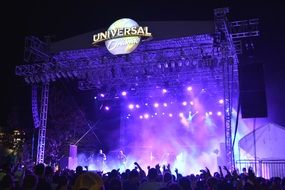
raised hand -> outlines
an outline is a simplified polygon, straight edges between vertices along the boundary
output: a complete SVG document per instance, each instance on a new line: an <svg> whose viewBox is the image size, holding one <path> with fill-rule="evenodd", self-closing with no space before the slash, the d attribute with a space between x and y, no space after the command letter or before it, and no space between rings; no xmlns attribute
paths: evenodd
<svg viewBox="0 0 285 190"><path fill-rule="evenodd" d="M210 169L209 171L208 167L205 167L206 169L207 174L210 176L211 176Z"/></svg>
<svg viewBox="0 0 285 190"><path fill-rule="evenodd" d="M170 164L167 164L167 169L170 170Z"/></svg>

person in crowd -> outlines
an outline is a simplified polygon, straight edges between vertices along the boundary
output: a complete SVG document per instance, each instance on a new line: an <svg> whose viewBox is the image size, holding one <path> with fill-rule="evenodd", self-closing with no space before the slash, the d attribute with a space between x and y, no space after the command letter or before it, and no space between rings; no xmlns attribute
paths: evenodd
<svg viewBox="0 0 285 190"><path fill-rule="evenodd" d="M37 176L36 176L33 174L29 174L25 175L25 176L23 180L22 187L21 189L26 190L35 190L37 186L38 181Z"/></svg>
<svg viewBox="0 0 285 190"><path fill-rule="evenodd" d="M35 174L38 178L38 182L36 190L51 190L52 188L51 189L51 184L46 180L45 175L45 165L42 163L35 165L34 172Z"/></svg>
<svg viewBox="0 0 285 190"><path fill-rule="evenodd" d="M150 168L148 172L147 179L148 180L144 183L140 184L139 189L140 190L157 190L163 187L163 183L157 181L158 173L157 174L157 169L155 168Z"/></svg>
<svg viewBox="0 0 285 190"><path fill-rule="evenodd" d="M104 190L104 183L102 179L98 174L94 172L91 172L87 171L89 172L84 172L78 176L75 182L73 189L76 190Z"/></svg>

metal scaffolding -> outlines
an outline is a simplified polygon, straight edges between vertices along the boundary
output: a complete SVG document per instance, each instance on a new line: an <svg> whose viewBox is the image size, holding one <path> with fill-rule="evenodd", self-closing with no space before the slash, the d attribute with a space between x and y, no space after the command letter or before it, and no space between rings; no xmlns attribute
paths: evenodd
<svg viewBox="0 0 285 190"><path fill-rule="evenodd" d="M237 69L238 65L238 59L237 54L243 51L237 48L241 43L240 39L246 37L258 36L258 32L257 28L258 20L240 21L229 22L227 18L228 8L215 9L215 34L208 34L154 41L143 42L132 54L112 56L104 47L66 51L63 51L50 55L46 44L34 37L28 37L26 40L25 53L25 61L29 64L21 65L16 67L16 75L23 77L27 83L33 85L38 84L42 84L40 123L37 154L37 163L44 162L45 137L47 120L48 99L49 83L57 80L66 79L74 79L78 81L78 88L82 90L96 89L99 94L101 92L105 94L104 99L115 99L122 90L128 90L130 96L142 98L146 97L148 92L156 88L162 88L166 86L172 89L180 88L189 84L193 85L200 84L202 80L206 86L217 89L213 93L224 94L224 108L226 157L229 168L233 166L233 155L231 135L232 102L233 92L237 90L238 73ZM37 127L36 95L34 91L32 94L32 108L35 127Z"/></svg>
<svg viewBox="0 0 285 190"><path fill-rule="evenodd" d="M44 163L45 141L46 143L46 132L47 118L48 106L49 88L49 84L47 83L43 84L42 85L41 101L40 118L40 125L38 135L37 155L36 163Z"/></svg>

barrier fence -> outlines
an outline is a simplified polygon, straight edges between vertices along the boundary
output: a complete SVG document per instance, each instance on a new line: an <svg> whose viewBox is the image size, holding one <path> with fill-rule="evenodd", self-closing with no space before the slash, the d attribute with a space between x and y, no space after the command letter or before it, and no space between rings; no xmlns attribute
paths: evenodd
<svg viewBox="0 0 285 190"><path fill-rule="evenodd" d="M250 166L251 167L257 176L262 177L268 179L272 177L285 177L285 160L236 160L235 164L237 165L235 167L239 169L240 173L242 170L242 168L246 168L247 170Z"/></svg>

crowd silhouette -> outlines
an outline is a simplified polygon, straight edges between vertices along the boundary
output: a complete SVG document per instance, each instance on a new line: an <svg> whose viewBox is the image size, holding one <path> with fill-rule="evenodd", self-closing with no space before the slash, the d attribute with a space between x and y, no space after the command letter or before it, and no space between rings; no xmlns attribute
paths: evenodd
<svg viewBox="0 0 285 190"><path fill-rule="evenodd" d="M256 176L252 168L243 168L240 174L236 169L231 171L226 167L219 167L218 171L212 173L207 167L203 169L197 174L191 174L184 176L180 174L178 169L171 170L170 164L161 166L158 164L154 167L148 167L147 171L143 170L139 164L135 161L134 167L123 171L119 169L114 169L109 172L95 171L88 171L88 167L77 166L75 172L74 170L55 168L41 164L36 165L31 168L27 168L19 164L14 165L8 164L2 164L0 170L0 189L7 190L93 190L285 190L285 179L277 176L267 179Z"/></svg>

